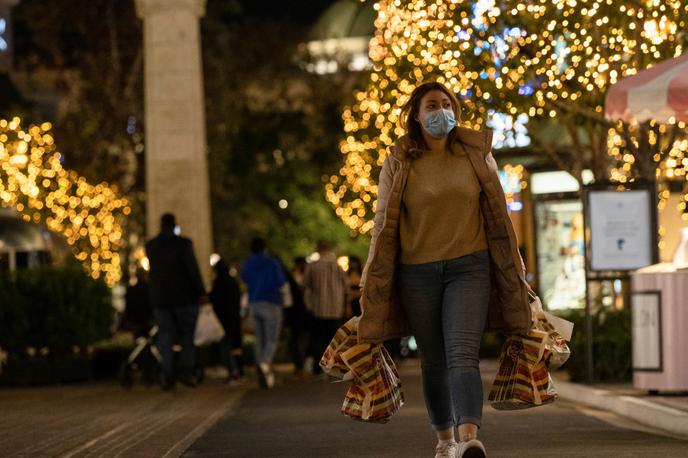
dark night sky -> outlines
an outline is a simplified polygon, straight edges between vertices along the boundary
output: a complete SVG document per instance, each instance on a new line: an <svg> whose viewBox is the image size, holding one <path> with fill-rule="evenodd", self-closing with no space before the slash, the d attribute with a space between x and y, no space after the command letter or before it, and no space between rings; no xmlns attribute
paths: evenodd
<svg viewBox="0 0 688 458"><path fill-rule="evenodd" d="M240 0L242 11L242 15L249 16L271 18L288 18L294 22L306 25L314 23L323 12L337 0ZM226 0L208 0L211 1L228 1Z"/></svg>

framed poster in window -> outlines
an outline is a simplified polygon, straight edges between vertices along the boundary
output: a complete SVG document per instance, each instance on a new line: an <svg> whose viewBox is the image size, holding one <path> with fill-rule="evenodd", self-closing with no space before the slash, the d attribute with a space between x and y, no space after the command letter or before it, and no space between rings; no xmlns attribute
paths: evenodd
<svg viewBox="0 0 688 458"><path fill-rule="evenodd" d="M589 190L587 196L590 237L590 269L594 271L616 271L633 270L653 264L652 209L652 198L650 189L642 189L625 191L605 190Z"/></svg>
<svg viewBox="0 0 688 458"><path fill-rule="evenodd" d="M633 367L633 371L650 371L663 372L663 368L661 295L661 291L641 291L631 293L631 306Z"/></svg>

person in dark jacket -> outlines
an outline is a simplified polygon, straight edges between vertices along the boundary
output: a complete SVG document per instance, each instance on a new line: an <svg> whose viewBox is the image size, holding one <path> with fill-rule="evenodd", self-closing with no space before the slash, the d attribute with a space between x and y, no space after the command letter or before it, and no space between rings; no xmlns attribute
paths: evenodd
<svg viewBox="0 0 688 458"><path fill-rule="evenodd" d="M304 271L306 262L305 257L298 257L294 259L295 265L291 272L286 268L282 262L278 259L284 270L285 276L289 285L289 289L291 294L291 304L284 304L284 320L286 325L289 329L289 349L294 367L294 377L302 381L306 375L304 371L308 341L307 330L309 319L303 296L302 281L303 270L300 270L302 260Z"/></svg>
<svg viewBox="0 0 688 458"><path fill-rule="evenodd" d="M178 379L187 386L195 386L196 382L191 374L195 364L195 356L194 335L199 303L205 294L205 290L194 252L191 240L175 234L176 221L173 214L167 213L161 216L161 233L146 243L146 253L150 263L150 276L149 281L151 304L153 308L155 321L159 328L157 342L162 358L162 389L167 390L174 388L175 374L172 346L178 341L182 348L179 360Z"/></svg>
<svg viewBox="0 0 688 458"><path fill-rule="evenodd" d="M349 283L349 287L347 295L347 307L345 315L347 319L354 316L360 316L361 312L360 300L361 294L360 282L362 274L362 266L360 258L352 255L349 259L349 264L347 272L347 276Z"/></svg>
<svg viewBox="0 0 688 458"><path fill-rule="evenodd" d="M218 343L222 363L229 369L230 379L235 379L243 376L243 371L241 354L242 342L240 308L241 292L237 280L230 276L228 263L223 259L219 259L214 266L215 278L209 295L214 311L225 331L224 338Z"/></svg>
<svg viewBox="0 0 688 458"><path fill-rule="evenodd" d="M261 238L255 238L251 243L251 250L253 254L247 259L242 268L242 278L248 286L249 292L249 306L255 325L255 353L260 385L265 388L273 388L275 381L274 373L272 369L272 363L277 347L281 329L282 317L282 289L286 281L283 269L275 258L267 253L267 245L265 240Z"/></svg>
<svg viewBox="0 0 688 458"><path fill-rule="evenodd" d="M132 332L135 338L147 335L153 321L152 310L150 303L150 294L146 271L140 267L136 269L135 283L127 285L125 296L124 328Z"/></svg>

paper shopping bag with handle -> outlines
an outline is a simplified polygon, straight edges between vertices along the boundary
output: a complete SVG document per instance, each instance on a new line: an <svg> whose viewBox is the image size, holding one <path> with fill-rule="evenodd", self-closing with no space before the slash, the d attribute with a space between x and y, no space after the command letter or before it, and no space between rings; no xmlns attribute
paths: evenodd
<svg viewBox="0 0 688 458"><path fill-rule="evenodd" d="M502 348L499 359L499 368L489 395L491 406L498 410L514 410L535 407L553 402L557 397L548 369L548 365L551 354L544 343L548 333L533 328L527 335L513 335L508 338Z"/></svg>
<svg viewBox="0 0 688 458"><path fill-rule="evenodd" d="M350 369L342 359L342 354L353 347L357 345L357 336L358 322L360 317L357 316L352 318L339 328L332 339L321 358L320 365L324 372L333 377L343 380L350 380L353 376Z"/></svg>
<svg viewBox="0 0 688 458"><path fill-rule="evenodd" d="M400 379L394 363L382 344L357 344L357 335L358 317L354 317L342 326L336 333L322 357L320 364L326 373L342 380L351 380L351 384L347 392L341 409L342 413L354 419L367 422L382 423L388 422L392 415L397 412L404 402Z"/></svg>
<svg viewBox="0 0 688 458"><path fill-rule="evenodd" d="M343 359L351 369L353 376L352 384L346 394L342 409L342 413L354 419L368 422L385 423L400 409L404 402L400 379L393 361L382 344L362 344L354 347L342 355Z"/></svg>

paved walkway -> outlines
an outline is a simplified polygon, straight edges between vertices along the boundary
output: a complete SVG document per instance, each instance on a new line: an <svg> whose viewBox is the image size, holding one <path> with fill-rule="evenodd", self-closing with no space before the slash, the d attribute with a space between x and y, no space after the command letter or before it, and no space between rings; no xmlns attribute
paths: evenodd
<svg viewBox="0 0 688 458"><path fill-rule="evenodd" d="M421 395L419 366L411 360L400 367L407 403L388 425L373 425L353 421L338 413L347 385L321 381L295 382L280 374L281 383L272 391L257 390L252 383L241 386L228 386L212 379L196 389L181 387L171 393L138 387L126 392L114 383L0 390L0 457L9 457L231 457L416 457L433 456L434 441ZM491 457L649 457L688 457L688 441L639 424L617 415L561 399L553 405L519 412L497 412L487 405L481 434ZM487 388L493 377L494 362L485 361L483 373Z"/></svg>
<svg viewBox="0 0 688 458"><path fill-rule="evenodd" d="M185 452L184 457L420 457L434 456L434 438L427 421L427 416L421 395L419 368L413 362L401 368L407 403L387 425L366 424L350 420L338 412L347 385L313 381L302 384L285 384L271 391L249 391L235 406L230 413L214 425ZM487 446L490 457L646 457L650 456L673 457L688 457L688 442L667 436L606 412L585 408L573 403L561 400L553 405L517 412L499 412L486 405L481 437ZM487 389L493 375L488 364L484 373Z"/></svg>
<svg viewBox="0 0 688 458"><path fill-rule="evenodd" d="M196 389L180 387L173 392L162 392L156 388L137 387L127 392L114 383L55 387L6 389L0 390L0 456L5 457L177 457L237 401L242 391L217 382L211 381Z"/></svg>

